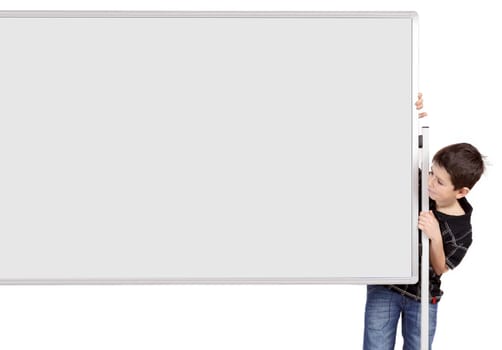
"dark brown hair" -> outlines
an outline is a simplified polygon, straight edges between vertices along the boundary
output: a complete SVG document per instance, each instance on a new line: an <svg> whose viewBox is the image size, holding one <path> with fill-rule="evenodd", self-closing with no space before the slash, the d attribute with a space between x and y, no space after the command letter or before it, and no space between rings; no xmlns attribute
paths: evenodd
<svg viewBox="0 0 502 350"><path fill-rule="evenodd" d="M439 150L433 157L433 163L445 169L450 176L455 190L465 187L471 189L480 178L485 169L483 157L475 147L468 143L457 143L445 147Z"/></svg>

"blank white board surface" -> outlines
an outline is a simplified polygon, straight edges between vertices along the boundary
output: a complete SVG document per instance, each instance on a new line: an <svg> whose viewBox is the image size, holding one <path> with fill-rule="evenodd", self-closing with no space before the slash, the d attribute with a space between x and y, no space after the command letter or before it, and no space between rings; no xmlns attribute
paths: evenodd
<svg viewBox="0 0 502 350"><path fill-rule="evenodd" d="M417 235L418 188L417 132L413 104L416 93L416 13L286 13L53 12L1 12L0 25L0 284L183 283L408 283L416 281L418 270Z"/></svg>

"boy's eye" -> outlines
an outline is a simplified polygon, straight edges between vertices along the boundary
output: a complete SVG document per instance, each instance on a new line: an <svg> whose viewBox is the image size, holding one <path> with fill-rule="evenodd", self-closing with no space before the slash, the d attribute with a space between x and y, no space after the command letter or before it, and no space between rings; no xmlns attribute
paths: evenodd
<svg viewBox="0 0 502 350"><path fill-rule="evenodd" d="M434 177L436 180L438 184L442 186L443 184L442 180L441 182L436 176L435 178L434 174L432 170L430 171L429 172L429 176Z"/></svg>

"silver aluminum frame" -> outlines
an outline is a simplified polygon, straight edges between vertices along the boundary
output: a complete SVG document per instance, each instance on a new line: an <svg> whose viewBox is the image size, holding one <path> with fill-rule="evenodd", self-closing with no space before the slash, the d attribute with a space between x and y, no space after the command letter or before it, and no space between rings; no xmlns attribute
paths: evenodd
<svg viewBox="0 0 502 350"><path fill-rule="evenodd" d="M422 232L421 241L422 239L421 274L421 350L428 350L429 346L429 240L426 234ZM428 178L429 166L429 128L425 125L422 129L422 169L421 200L422 202L421 211L429 211Z"/></svg>

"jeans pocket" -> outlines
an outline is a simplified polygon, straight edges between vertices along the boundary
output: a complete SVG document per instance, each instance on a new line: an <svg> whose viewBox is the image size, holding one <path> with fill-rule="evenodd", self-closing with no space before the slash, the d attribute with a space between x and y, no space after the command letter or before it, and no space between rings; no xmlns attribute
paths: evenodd
<svg viewBox="0 0 502 350"><path fill-rule="evenodd" d="M367 329L379 331L384 329L389 324L391 317L391 291L382 286L368 286L365 315L365 325Z"/></svg>

